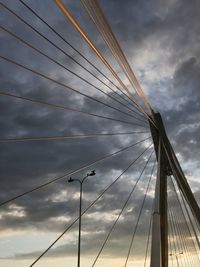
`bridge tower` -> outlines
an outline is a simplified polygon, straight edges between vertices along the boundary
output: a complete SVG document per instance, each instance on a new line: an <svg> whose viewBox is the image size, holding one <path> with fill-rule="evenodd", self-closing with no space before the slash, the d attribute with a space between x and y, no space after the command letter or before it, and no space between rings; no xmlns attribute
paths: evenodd
<svg viewBox="0 0 200 267"><path fill-rule="evenodd" d="M200 226L200 210L195 198L194 197L186 178L177 158L170 142L167 136L163 122L160 113L155 113L152 111L153 116L150 116L149 122L158 164L156 186L154 204L153 216L152 233L151 256L151 260L150 267L168 267L168 232L167 199L167 177L173 175L178 185L178 186L198 223ZM154 121L155 125L151 122Z"/></svg>

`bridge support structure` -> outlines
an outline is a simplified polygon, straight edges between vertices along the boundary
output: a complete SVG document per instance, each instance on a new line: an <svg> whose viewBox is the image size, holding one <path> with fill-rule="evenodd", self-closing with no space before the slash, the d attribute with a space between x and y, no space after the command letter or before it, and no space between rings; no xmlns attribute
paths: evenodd
<svg viewBox="0 0 200 267"><path fill-rule="evenodd" d="M169 140L166 134L165 128L162 119L161 114L152 112L154 113L150 118L149 122L158 164L157 177L155 193L152 227L151 262L149 267L168 267L168 229L167 206L167 176L173 175L177 183L179 188L188 204L189 205L194 216L199 224L200 226L200 210L195 198L194 197L186 178L173 149ZM150 121L154 121L155 125Z"/></svg>

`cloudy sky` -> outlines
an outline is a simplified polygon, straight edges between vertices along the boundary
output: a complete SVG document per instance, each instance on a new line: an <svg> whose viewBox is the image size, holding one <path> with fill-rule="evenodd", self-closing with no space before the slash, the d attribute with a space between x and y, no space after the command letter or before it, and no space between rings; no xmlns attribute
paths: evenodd
<svg viewBox="0 0 200 267"><path fill-rule="evenodd" d="M68 41L68 45L54 33L18 0L1 0L4 4L57 46L56 48L2 5L0 19L1 55L53 79L53 81L15 65L1 58L1 90L11 96L0 95L0 106L1 110L0 123L1 154L0 161L1 174L0 187L0 201L2 202L17 195L69 173L74 178L84 177L89 171L95 169L97 174L85 180L83 191L83 209L87 208L115 179L119 178L116 182L88 211L82 218L82 266L91 266L103 242L132 190L135 189L97 262L96 266L124 266L131 239L143 201L144 204L127 266L144 266L142 259L145 254L154 192L156 165L151 178L152 169L155 161L148 124L145 118L141 116L115 86L117 82L59 10L53 0L23 0ZM142 0L109 1L101 0L99 2L109 22L153 109L161 113L170 139L198 202L200 205L200 166L199 162L200 154L199 143L200 133L200 33L199 22L200 2L196 0L152 0L148 1ZM79 183L67 183L69 175L52 184L0 207L0 260L3 267L29 266L77 217L79 204ZM70 229L36 266L76 266L77 257L77 235L78 225L76 222ZM84 10L80 1L64 1L98 48L113 66L134 95L133 90ZM97 135L100 134L119 134L82 138L17 142L1 142L7 138L46 137L84 135ZM51 61L14 37L10 33L14 34L53 59L61 65ZM25 97L43 102L40 104L12 97L12 95ZM70 44L96 66L98 70L81 57ZM89 84L73 74L74 72L86 80ZM111 153L105 160L98 161ZM55 105L49 107L44 102ZM77 111L82 111L90 114L82 114ZM144 195L147 190L147 196L145 202ZM88 167L95 161L99 162ZM71 59L75 59L81 66Z"/></svg>

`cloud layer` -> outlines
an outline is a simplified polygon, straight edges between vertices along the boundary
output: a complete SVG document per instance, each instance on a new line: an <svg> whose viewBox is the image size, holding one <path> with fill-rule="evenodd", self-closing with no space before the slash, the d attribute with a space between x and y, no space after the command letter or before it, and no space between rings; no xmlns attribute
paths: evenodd
<svg viewBox="0 0 200 267"><path fill-rule="evenodd" d="M60 135L144 132L136 134L108 136L57 141L38 141L11 143L1 143L1 182L0 201L5 200L100 158L146 138L150 136L148 124L137 119L142 117L130 111L131 105L114 93L50 44L35 33L2 7L1 25L19 36L104 91L107 95L102 93L57 65L35 52L6 33L1 30L1 54L35 70L111 106L111 108L72 91L66 88L12 64L1 60L1 91L83 111L117 119L125 123L94 117L17 99L0 95L1 113L0 124L1 130L1 138L40 137ZM199 183L199 170L200 94L199 29L198 25L200 5L198 1L171 0L164 3L158 0L146 1L102 1L100 3L127 57L142 85L155 111L161 112L170 138L198 201ZM59 233L77 216L79 203L78 184L69 184L65 178L58 182L28 195L2 208L0 212L0 231L32 231L48 233L52 232ZM121 178L83 218L83 255L96 255L110 228L117 216L151 152L150 148ZM87 179L84 185L83 208L85 208L144 151L151 142L150 139L93 166L98 175ZM105 255L119 257L126 255L133 227L140 209L155 156L153 155L148 166L110 239ZM25 1L36 11L112 80L111 76L51 1ZM115 90L117 89L97 71L54 34L18 1L2 1L8 6L55 43ZM73 12L94 41L123 78L123 74L106 48L94 27L87 17L78 1L70 2L66 1ZM153 199L155 179L152 180L136 236L141 244L135 247L136 255L144 254L149 223ZM49 254L50 256L76 255L77 224L69 231L68 238ZM31 254L16 253L16 258L30 257L39 255L38 247L31 247ZM72 177L83 177L92 167L78 173ZM135 115L136 119L127 115L122 112ZM126 106L120 105L122 101Z"/></svg>

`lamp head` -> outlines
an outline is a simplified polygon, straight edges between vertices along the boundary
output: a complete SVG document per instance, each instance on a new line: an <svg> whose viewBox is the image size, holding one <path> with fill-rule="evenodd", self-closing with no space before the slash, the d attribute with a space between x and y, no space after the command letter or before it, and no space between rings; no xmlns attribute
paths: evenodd
<svg viewBox="0 0 200 267"><path fill-rule="evenodd" d="M69 183L73 182L74 180L71 176L68 180Z"/></svg>
<svg viewBox="0 0 200 267"><path fill-rule="evenodd" d="M87 176L93 176L97 173L94 172L96 171L95 170L91 171L88 175L87 173Z"/></svg>

